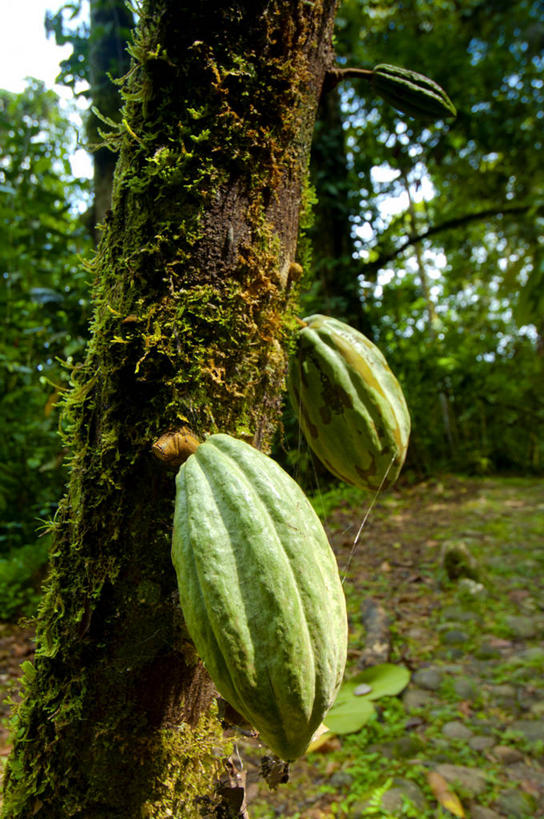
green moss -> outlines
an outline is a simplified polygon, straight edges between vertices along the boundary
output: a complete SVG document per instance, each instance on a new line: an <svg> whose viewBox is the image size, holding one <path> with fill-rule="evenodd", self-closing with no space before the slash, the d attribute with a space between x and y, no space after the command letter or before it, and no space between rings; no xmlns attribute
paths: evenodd
<svg viewBox="0 0 544 819"><path fill-rule="evenodd" d="M142 815L151 819L162 819L170 809L175 814L197 819L202 816L202 784L204 775L210 781L218 780L223 768L222 758L233 750L230 745L225 745L223 738L218 731L216 721L211 722L209 716L204 715L195 728L191 729L187 726L182 726L181 730L163 735L155 757L158 771L162 780L163 793L156 798L150 800L142 806ZM180 770L184 773L180 779Z"/></svg>

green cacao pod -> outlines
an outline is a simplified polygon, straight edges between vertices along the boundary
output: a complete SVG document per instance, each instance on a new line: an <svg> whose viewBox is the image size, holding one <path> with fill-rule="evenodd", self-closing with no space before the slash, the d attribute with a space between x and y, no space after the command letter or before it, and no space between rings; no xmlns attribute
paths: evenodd
<svg viewBox="0 0 544 819"><path fill-rule="evenodd" d="M343 322L323 315L313 315L304 319L306 325L298 332L297 349L291 359L288 380L289 394L293 408L309 446L329 471L345 482L366 489L376 490L392 485L398 476L405 458L410 430L410 416L401 388L380 350L361 333Z"/></svg>
<svg viewBox="0 0 544 819"><path fill-rule="evenodd" d="M455 107L444 90L436 83L424 75L407 69L385 64L379 64L372 71L372 83L375 93L381 97L396 109L413 117L431 120L450 118L455 118L457 114Z"/></svg>
<svg viewBox="0 0 544 819"><path fill-rule="evenodd" d="M289 761L303 754L313 733L334 701L344 671L347 641L347 623L345 600L335 558L320 521L299 486L274 461L247 444L222 433L210 436L181 467L177 475L172 557L178 580L180 601L187 629L219 692L259 732L262 739L279 757Z"/></svg>

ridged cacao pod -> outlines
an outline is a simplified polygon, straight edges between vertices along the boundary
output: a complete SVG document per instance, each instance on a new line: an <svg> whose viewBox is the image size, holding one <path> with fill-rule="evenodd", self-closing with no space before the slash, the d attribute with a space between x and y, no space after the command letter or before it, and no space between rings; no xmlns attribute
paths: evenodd
<svg viewBox="0 0 544 819"><path fill-rule="evenodd" d="M274 461L247 444L222 433L210 436L181 467L177 475L172 557L178 580L180 601L187 629L219 692L259 732L262 739L278 756L289 761L303 754L313 734L333 702L342 678L346 659L347 627L345 600L335 558L318 517L299 486Z"/></svg>
<svg viewBox="0 0 544 819"><path fill-rule="evenodd" d="M387 64L379 64L372 71L372 84L375 92L396 109L413 117L431 120L450 118L455 118L457 114L455 107L446 93L439 85L424 75L410 70Z"/></svg>
<svg viewBox="0 0 544 819"><path fill-rule="evenodd" d="M288 385L291 403L310 448L331 473L347 483L365 489L375 490L392 485L398 476L405 458L410 430L410 417L402 390L380 350L361 333L343 322L323 315L314 315L304 319L306 325L298 333L297 348L290 362Z"/></svg>

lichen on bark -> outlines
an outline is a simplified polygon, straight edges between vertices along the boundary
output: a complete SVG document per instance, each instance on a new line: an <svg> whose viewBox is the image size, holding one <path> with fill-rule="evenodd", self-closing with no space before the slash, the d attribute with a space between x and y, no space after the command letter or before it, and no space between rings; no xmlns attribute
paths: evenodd
<svg viewBox="0 0 544 819"><path fill-rule="evenodd" d="M290 322L294 307L292 280L301 192L320 87L331 57L330 43L334 2L292 3L277 1L182 4L169 0L146 0L131 50L133 62L122 89L125 101L121 125L108 137L121 150L114 183L113 205L93 264L95 312L86 362L73 374L73 387L65 403L65 437L71 452L71 478L56 518L48 582L38 617L36 662L27 668L5 780L3 817L153 817L198 815L200 797L213 794L213 780L221 768L225 745L214 710L214 690L184 631L169 554L174 486L171 474L151 457L152 443L163 433L186 424L201 438L214 431L229 432L266 450L279 416Z"/></svg>

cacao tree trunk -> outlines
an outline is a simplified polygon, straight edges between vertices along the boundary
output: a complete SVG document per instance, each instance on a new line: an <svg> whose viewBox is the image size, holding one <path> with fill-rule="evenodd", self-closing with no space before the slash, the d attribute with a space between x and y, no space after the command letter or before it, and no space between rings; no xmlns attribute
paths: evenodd
<svg viewBox="0 0 544 819"><path fill-rule="evenodd" d="M71 480L56 517L48 583L38 617L36 662L25 664L24 688L5 778L3 817L110 819L117 817L193 817L214 804L214 779L222 764L223 739L215 713L213 689L183 629L170 554L174 477L149 452L157 436L187 424L198 437L220 430L267 448L280 412L285 360L298 268L294 263L301 192L324 71L330 66L334 0L311 3L270 0L180 4L172 0L147 0L143 5L132 50L134 60L125 85L122 123L110 140L121 151L114 182L113 209L93 264L95 312L87 360L73 376L73 387L65 402L64 425L72 453Z"/></svg>

